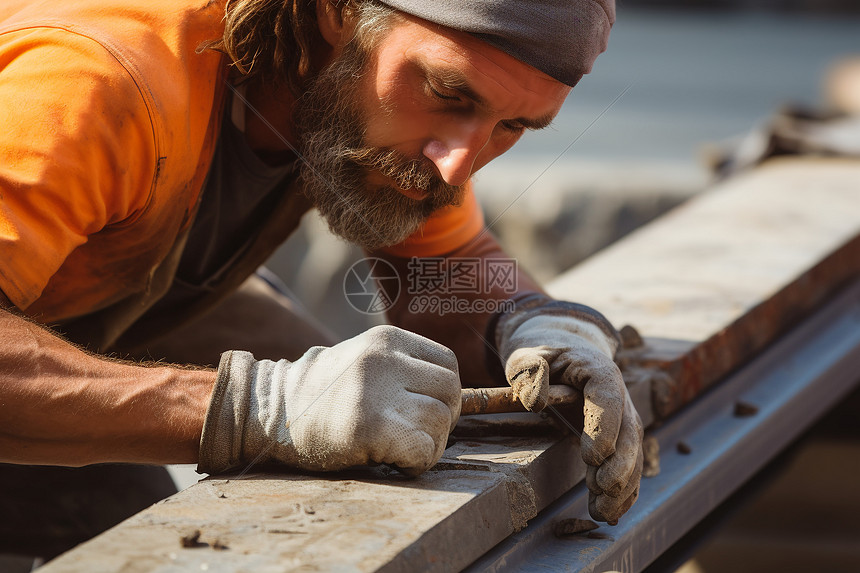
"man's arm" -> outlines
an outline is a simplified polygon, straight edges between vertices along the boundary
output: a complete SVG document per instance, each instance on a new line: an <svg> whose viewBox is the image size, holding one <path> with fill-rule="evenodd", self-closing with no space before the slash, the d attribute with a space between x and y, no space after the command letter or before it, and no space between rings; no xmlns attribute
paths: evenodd
<svg viewBox="0 0 860 573"><path fill-rule="evenodd" d="M0 293L0 426L0 462L78 466L99 462L196 463L203 423L216 375L214 371L184 369L167 366L146 367L93 355L70 344L41 326L14 314L14 308L6 296Z"/></svg>
<svg viewBox="0 0 860 573"><path fill-rule="evenodd" d="M68 343L41 326L5 310L0 310L0 462L78 466L99 462L173 463L199 462L198 472L216 473L258 462L275 462L308 469L329 470L370 463L388 463L414 476L436 463L461 410L456 358L449 349L415 334L387 326L375 328L331 348L314 347L296 361L256 361L250 353L238 351L225 352L218 371L185 369L172 366L143 366L92 355ZM8 299L0 294L0 304L11 310Z"/></svg>

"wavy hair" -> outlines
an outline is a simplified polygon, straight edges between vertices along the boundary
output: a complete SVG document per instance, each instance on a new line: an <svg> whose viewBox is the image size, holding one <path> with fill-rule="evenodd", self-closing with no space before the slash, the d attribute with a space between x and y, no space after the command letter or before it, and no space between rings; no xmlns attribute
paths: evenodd
<svg viewBox="0 0 860 573"><path fill-rule="evenodd" d="M266 82L281 85L286 84L297 97L302 94L307 80L314 74L314 55L325 49L325 42L319 30L316 14L316 0L235 0L228 5L224 20L225 25L223 37L202 47L220 51L228 55L236 68L246 79L256 77ZM326 0L335 9L340 10L343 20L355 17L355 38L361 40L387 28L397 11L375 0Z"/></svg>

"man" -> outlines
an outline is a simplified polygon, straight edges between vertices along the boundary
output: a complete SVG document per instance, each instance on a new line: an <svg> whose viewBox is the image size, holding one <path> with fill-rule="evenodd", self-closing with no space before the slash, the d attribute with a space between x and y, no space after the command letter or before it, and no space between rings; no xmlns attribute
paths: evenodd
<svg viewBox="0 0 860 573"><path fill-rule="evenodd" d="M0 299L9 312L0 312L0 405L2 461L13 464L76 466L108 462L156 464L198 462L200 471L215 473L266 461L315 471L384 462L414 476L436 463L460 414L460 383L497 384L480 358L487 355L531 410L544 407L549 381L573 385L585 393L583 444L593 517L614 523L636 499L641 471L641 425L613 360L619 337L602 316L586 307L549 299L533 281L520 272L515 293L490 290L490 296L514 299L517 308L506 313L471 312L444 316L410 311L410 293L403 293L389 313L391 323L334 345L286 302L249 325L247 316L280 300L251 276L312 206L320 211L334 231L391 263L404 276L411 256L493 260L506 256L486 230L469 184L470 175L514 145L524 131L548 126L569 92L604 48L615 13L611 0L450 2L426 0L342 1L156 0L136 6L126 0L80 0L63 4L15 0L0 10L0 157ZM119 361L104 354L151 355L162 335L207 314L196 336L218 338L222 354L218 370ZM244 321L222 321L241 296ZM253 355L254 339L264 342L272 360ZM172 340L170 359L182 359L181 341ZM270 330L267 314L282 323Z"/></svg>

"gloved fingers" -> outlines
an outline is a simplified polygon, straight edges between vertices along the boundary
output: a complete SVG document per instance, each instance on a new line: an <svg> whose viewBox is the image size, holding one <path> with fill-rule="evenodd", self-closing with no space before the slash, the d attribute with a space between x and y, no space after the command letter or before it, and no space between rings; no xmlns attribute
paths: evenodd
<svg viewBox="0 0 860 573"><path fill-rule="evenodd" d="M595 478L598 488L611 497L618 497L634 473L637 459L642 449L643 428L638 414L628 393L625 390L625 399L621 426L615 446L615 453L608 457L605 462L597 469Z"/></svg>
<svg viewBox="0 0 860 573"><path fill-rule="evenodd" d="M410 477L417 477L435 464L441 455L436 455L437 446L428 434L420 433L415 433L408 443L392 444L391 450L385 454L385 461L381 462L397 468L403 474Z"/></svg>
<svg viewBox="0 0 860 573"><path fill-rule="evenodd" d="M450 430L450 411L447 406L437 400L421 395L415 395L410 405L399 407L396 415L390 417L382 430L388 438L383 441L386 449L373 457L373 461L397 466L404 474L415 477L434 465L439 459L444 451Z"/></svg>
<svg viewBox="0 0 860 573"><path fill-rule="evenodd" d="M366 332L374 337L378 342L382 343L389 352L400 352L414 358L457 372L458 366L456 355L452 350L445 346L418 334L389 325L382 325L370 329Z"/></svg>
<svg viewBox="0 0 860 573"><path fill-rule="evenodd" d="M607 360L566 369L565 380L573 369L576 376L587 379L583 389L584 404L583 409L584 419L583 432L581 438L581 452L583 460L589 465L600 466L615 452L622 421L625 398L627 394L621 374L616 365L611 360Z"/></svg>
<svg viewBox="0 0 860 573"><path fill-rule="evenodd" d="M535 412L543 410L547 403L549 388L549 365L544 357L540 355L539 349L527 348L522 348L514 351L507 360L505 366L506 379L512 388L515 394L526 409Z"/></svg>
<svg viewBox="0 0 860 573"><path fill-rule="evenodd" d="M607 509L603 503L606 496L598 496L589 492L589 513L594 520L603 521L610 525L617 525L619 520L632 506L638 498L639 492L637 488L617 509Z"/></svg>
<svg viewBox="0 0 860 573"><path fill-rule="evenodd" d="M596 477L597 467L588 465L590 466L586 466L586 486L590 493L590 494L599 495L603 494L603 490L599 486L597 482Z"/></svg>
<svg viewBox="0 0 860 573"><path fill-rule="evenodd" d="M640 448L633 474L619 496L613 497L604 493L599 494L589 489L589 512L593 519L615 525L621 516L628 511L634 502L638 499L641 475L644 458Z"/></svg>
<svg viewBox="0 0 860 573"><path fill-rule="evenodd" d="M406 370L408 378L405 382L405 390L417 395L422 395L437 400L448 407L451 421L450 431L452 431L459 417L462 404L461 383L457 369L452 371L444 367L412 358L404 358L408 366Z"/></svg>
<svg viewBox="0 0 860 573"><path fill-rule="evenodd" d="M427 372L427 368L419 375L414 376L407 382L405 390L411 394L414 399L426 398L434 400L447 408L447 418L449 422L448 433L453 432L460 417L460 409L463 404L463 396L461 390L460 377L455 373L437 366L431 366L437 372Z"/></svg>

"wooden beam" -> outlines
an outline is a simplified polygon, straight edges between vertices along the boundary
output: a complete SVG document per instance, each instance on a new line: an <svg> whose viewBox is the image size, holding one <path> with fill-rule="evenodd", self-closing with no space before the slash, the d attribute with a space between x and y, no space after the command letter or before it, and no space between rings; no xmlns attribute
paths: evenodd
<svg viewBox="0 0 860 573"><path fill-rule="evenodd" d="M326 570L373 571L451 571L463 568L485 551L525 525L532 516L583 478L584 470L575 440L542 438L466 438L449 447L441 463L415 480L381 468L367 468L334 474L256 473L228 479L207 479L154 506L46 565L46 572L151 570L166 567L178 570L261 571Z"/></svg>

